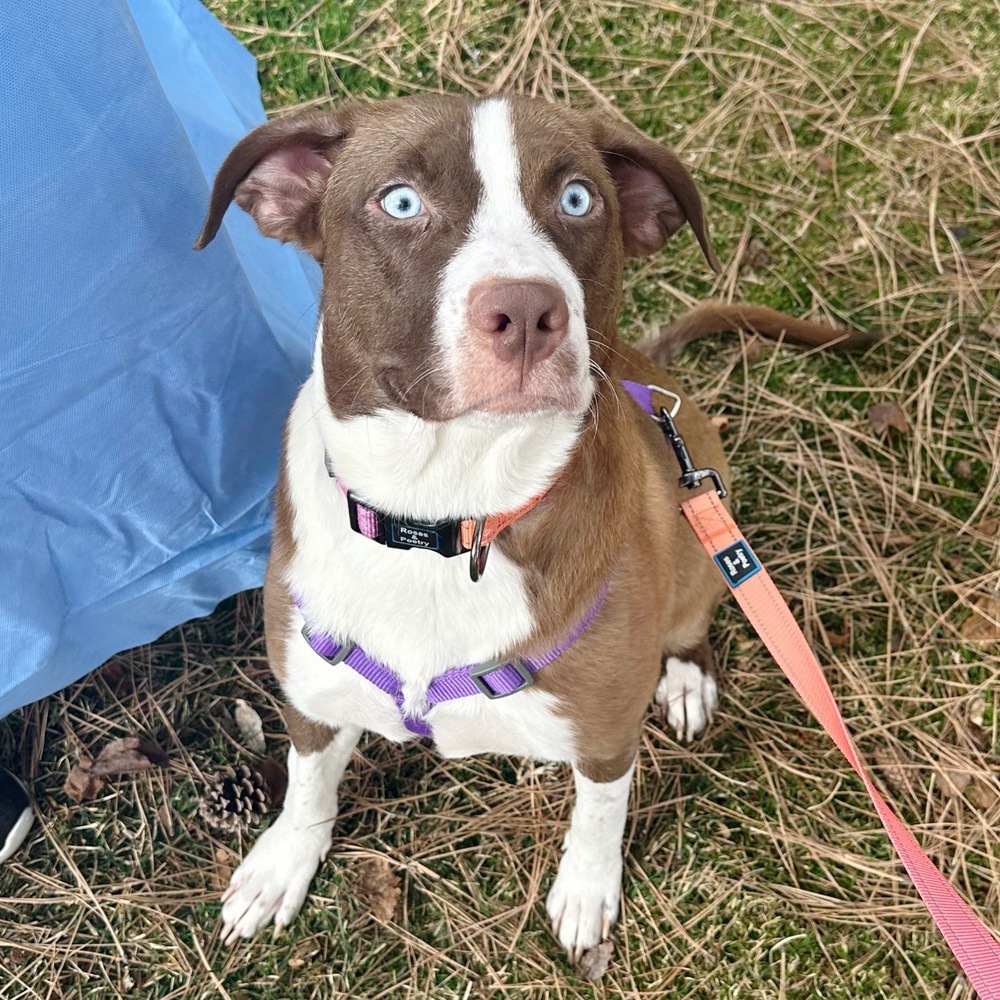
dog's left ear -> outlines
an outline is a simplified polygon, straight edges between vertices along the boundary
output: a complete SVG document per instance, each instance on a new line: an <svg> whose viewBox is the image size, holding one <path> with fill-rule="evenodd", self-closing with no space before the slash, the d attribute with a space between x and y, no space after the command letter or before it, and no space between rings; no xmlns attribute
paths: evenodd
<svg viewBox="0 0 1000 1000"><path fill-rule="evenodd" d="M671 236L686 223L690 223L708 264L717 272L722 269L712 249L700 195L691 174L671 151L655 142L630 125L595 117L595 143L617 188L624 248L627 255L638 257L650 254L662 248Z"/></svg>

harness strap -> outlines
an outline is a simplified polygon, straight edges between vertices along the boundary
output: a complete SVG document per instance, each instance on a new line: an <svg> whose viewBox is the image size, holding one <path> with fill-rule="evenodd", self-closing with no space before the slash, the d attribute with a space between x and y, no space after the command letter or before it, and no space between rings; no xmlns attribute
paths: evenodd
<svg viewBox="0 0 1000 1000"><path fill-rule="evenodd" d="M391 669L373 658L360 647L351 642L339 643L329 635L311 632L304 624L302 634L312 649L330 664L344 664L394 699L401 712L406 728L417 735L429 737L433 733L425 717L430 708L443 702L480 694L492 699L502 698L531 686L534 674L568 650L581 636L599 611L608 593L610 583L606 583L594 603L562 642L538 657L518 656L452 668L434 678L428 687L422 711L416 715L407 715L402 711L404 681ZM296 604L303 610L302 601L296 595Z"/></svg>

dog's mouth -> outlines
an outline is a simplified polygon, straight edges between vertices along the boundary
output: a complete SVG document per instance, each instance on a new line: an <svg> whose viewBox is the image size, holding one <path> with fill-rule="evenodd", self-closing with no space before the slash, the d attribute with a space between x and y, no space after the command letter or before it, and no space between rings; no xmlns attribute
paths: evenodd
<svg viewBox="0 0 1000 1000"><path fill-rule="evenodd" d="M399 368L383 368L375 377L376 383L385 395L391 406L429 420L444 421L475 413L501 416L524 417L550 412L558 412L578 416L586 412L592 394L575 384L569 384L563 380L533 379L526 385L486 386L484 391L476 393L444 390L429 377L422 379L410 377Z"/></svg>
<svg viewBox="0 0 1000 1000"><path fill-rule="evenodd" d="M478 412L501 415L528 415L552 411L564 412L574 414L580 410L580 404L576 394L567 390L563 392L543 392L516 390L511 390L488 395L475 401L467 402L459 415L471 412Z"/></svg>

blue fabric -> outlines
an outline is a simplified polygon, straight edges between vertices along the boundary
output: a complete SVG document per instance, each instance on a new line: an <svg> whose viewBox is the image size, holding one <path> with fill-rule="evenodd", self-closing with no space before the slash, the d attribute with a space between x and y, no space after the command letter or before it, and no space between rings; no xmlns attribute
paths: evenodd
<svg viewBox="0 0 1000 1000"><path fill-rule="evenodd" d="M117 651L154 639L179 622L210 611L225 596L261 583L269 540L270 502L284 417L309 366L319 283L318 267L296 251L260 237L252 221L234 208L217 240L200 254L191 249L207 206L211 179L229 148L263 117L253 59L195 0L19 0L0 5L0 440L0 716L72 682Z"/></svg>

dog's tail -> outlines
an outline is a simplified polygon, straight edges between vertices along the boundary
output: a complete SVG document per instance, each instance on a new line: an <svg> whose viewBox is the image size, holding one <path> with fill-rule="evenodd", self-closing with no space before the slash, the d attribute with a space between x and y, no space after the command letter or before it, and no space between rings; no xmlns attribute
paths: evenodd
<svg viewBox="0 0 1000 1000"><path fill-rule="evenodd" d="M641 347L644 353L658 363L669 366L685 344L708 334L734 332L744 330L773 339L785 338L792 342L811 347L834 345L847 350L865 349L876 342L877 336L861 331L837 328L830 325L797 318L767 307L710 300L694 307L674 322L653 342Z"/></svg>

